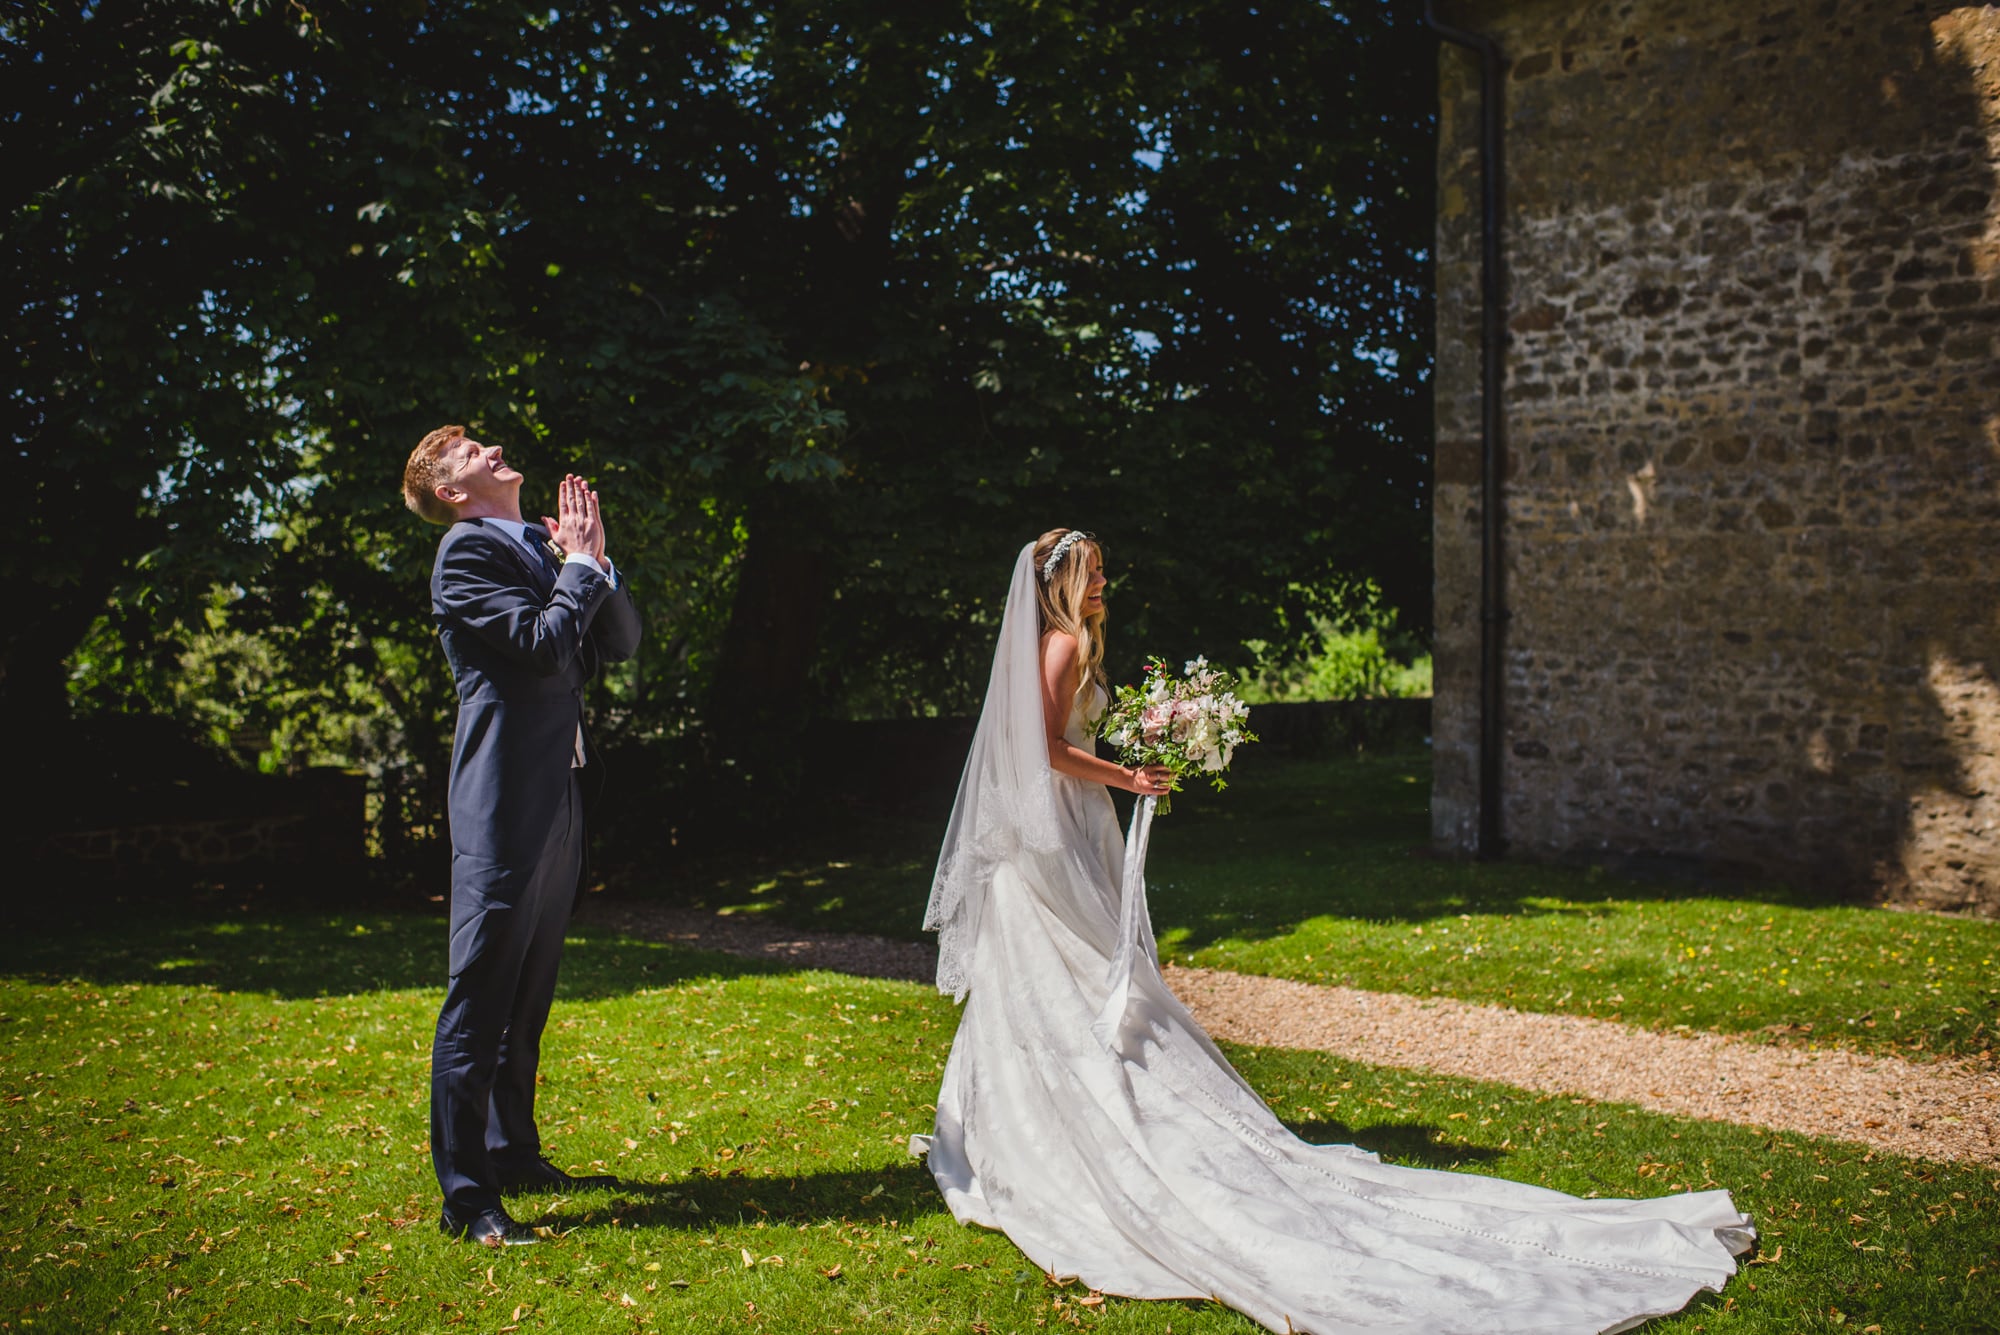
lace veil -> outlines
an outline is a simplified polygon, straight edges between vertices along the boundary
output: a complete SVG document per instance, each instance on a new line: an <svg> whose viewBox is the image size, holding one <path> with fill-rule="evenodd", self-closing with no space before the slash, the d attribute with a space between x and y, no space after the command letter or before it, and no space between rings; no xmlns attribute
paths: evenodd
<svg viewBox="0 0 2000 1335"><path fill-rule="evenodd" d="M1039 621L1033 542L1023 547L1016 559L982 711L943 841L923 926L938 933L938 989L961 1000L967 992L979 926L995 869L1022 853L1053 853L1061 847L1041 701Z"/></svg>

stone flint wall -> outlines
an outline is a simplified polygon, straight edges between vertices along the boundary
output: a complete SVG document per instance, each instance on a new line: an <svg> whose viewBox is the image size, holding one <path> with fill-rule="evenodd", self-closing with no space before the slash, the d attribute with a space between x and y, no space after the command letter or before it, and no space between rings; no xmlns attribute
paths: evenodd
<svg viewBox="0 0 2000 1335"><path fill-rule="evenodd" d="M1907 904L2000 912L2000 7L1858 2L1806 6L1640 2L1619 4L1459 3L1445 17L1496 36L1506 57L1506 252L1509 279L1505 835L1513 854L1542 857L1660 857L1779 876L1826 892L1870 891ZM1434 837L1441 850L1469 850L1476 826L1479 482L1478 69L1466 51L1442 50L1438 326L1437 614Z"/></svg>
<svg viewBox="0 0 2000 1335"><path fill-rule="evenodd" d="M317 768L295 776L266 779L257 785L258 799L245 810L221 810L169 820L128 820L112 825L51 833L34 852L45 862L73 869L115 874L146 873L165 868L212 871L240 866L294 872L305 877L354 866L365 857L367 780L363 774Z"/></svg>

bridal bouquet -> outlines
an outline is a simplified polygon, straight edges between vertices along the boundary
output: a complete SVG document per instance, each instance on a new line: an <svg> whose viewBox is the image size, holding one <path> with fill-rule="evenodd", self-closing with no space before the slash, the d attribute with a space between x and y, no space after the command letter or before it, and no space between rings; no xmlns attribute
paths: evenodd
<svg viewBox="0 0 2000 1335"><path fill-rule="evenodd" d="M1099 733L1117 749L1125 765L1162 765L1173 771L1176 790L1181 776L1190 772L1208 774L1216 790L1227 786L1221 774L1231 762L1235 748L1257 738L1243 726L1250 710L1234 693L1235 680L1200 657L1185 663L1182 675L1175 675L1165 660L1150 658L1142 685L1120 687L1099 723ZM1170 795L1160 798L1158 811L1169 810Z"/></svg>

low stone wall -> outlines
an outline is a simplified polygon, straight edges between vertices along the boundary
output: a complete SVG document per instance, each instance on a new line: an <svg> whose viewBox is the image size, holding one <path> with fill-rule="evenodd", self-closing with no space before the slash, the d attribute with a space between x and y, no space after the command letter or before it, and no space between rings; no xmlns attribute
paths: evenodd
<svg viewBox="0 0 2000 1335"><path fill-rule="evenodd" d="M1277 703L1252 706L1250 725L1264 745L1302 756L1320 756L1359 752L1382 752L1428 746L1431 732L1431 701L1430 697Z"/></svg>
<svg viewBox="0 0 2000 1335"><path fill-rule="evenodd" d="M808 790L823 797L949 811L977 722L969 717L901 720L830 721L817 724L807 738ZM1261 739L1256 749L1310 756L1419 747L1428 744L1431 700L1420 698L1279 703L1252 706L1249 724Z"/></svg>
<svg viewBox="0 0 2000 1335"><path fill-rule="evenodd" d="M189 814L162 821L127 820L106 826L56 832L46 837L39 850L44 860L102 874L171 869L210 871L238 867L323 868L352 866L365 858L365 776L334 770L316 770L295 777L263 779L246 795L218 798L250 809L233 813Z"/></svg>

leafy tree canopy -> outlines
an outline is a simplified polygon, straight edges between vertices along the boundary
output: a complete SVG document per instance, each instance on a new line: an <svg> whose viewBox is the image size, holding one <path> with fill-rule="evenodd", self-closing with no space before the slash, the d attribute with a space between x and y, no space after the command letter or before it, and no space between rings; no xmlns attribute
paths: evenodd
<svg viewBox="0 0 2000 1335"><path fill-rule="evenodd" d="M960 711L976 699L1007 565L1018 544L1059 523L1097 530L1112 558L1116 654L1240 653L1245 640L1297 647L1369 581L1419 626L1428 613L1428 284L1434 57L1407 5L1221 0L1113 4L1010 0L972 7L813 0L541 4L34 0L0 23L0 102L13 436L1 477L22 508L3 557L17 612L0 635L0 705L20 723L60 716L66 691L99 709L234 692L236 718L297 750L432 774L448 725L447 684L430 645L425 584L435 535L401 509L397 486L407 449L431 426L461 420L520 459L536 494L568 468L593 474L608 497L614 556L637 584L653 626L644 656L611 690L631 736L703 734L725 752L816 714Z"/></svg>

